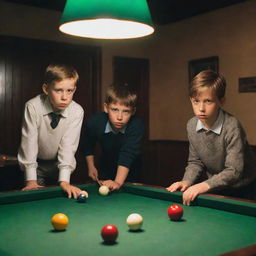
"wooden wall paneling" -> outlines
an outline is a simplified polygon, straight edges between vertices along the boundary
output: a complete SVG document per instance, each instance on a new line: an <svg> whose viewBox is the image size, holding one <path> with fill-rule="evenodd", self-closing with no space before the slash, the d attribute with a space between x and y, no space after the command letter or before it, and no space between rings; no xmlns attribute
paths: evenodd
<svg viewBox="0 0 256 256"><path fill-rule="evenodd" d="M188 142L182 141L147 141L143 149L143 159L142 182L145 183L155 185L163 186L167 186L176 181L180 180L183 176L187 164L188 154Z"/></svg>

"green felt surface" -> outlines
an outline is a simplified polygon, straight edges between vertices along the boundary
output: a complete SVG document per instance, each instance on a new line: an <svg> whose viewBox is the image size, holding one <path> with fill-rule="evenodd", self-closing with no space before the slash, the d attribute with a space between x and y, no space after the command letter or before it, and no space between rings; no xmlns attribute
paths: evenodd
<svg viewBox="0 0 256 256"><path fill-rule="evenodd" d="M89 192L89 198L86 203L78 203L73 199L65 198L59 188L52 188L39 191L25 192L17 192L0 195L0 252L0 256L61 255L101 255L145 255L176 256L187 255L213 256L256 243L256 217L197 205L188 207L183 206L184 214L182 221L176 222L170 221L167 215L167 207L174 202L180 201L181 197L179 193L175 193L169 196L170 193L160 189L129 185L121 192L111 194L105 197L98 194L96 186L92 185L81 186ZM119 235L115 245L105 245L100 235L101 228L107 224L115 224L119 230ZM59 212L65 213L69 218L69 226L65 232L54 232L50 223L51 216ZM139 213L144 217L144 223L140 232L130 232L125 222L127 217L130 213ZM202 197L203 203L207 202L215 208L214 204L220 201L224 208L241 206L255 210L255 204L237 202L232 200L216 199L207 200L207 197ZM10 203L18 199L23 202Z"/></svg>

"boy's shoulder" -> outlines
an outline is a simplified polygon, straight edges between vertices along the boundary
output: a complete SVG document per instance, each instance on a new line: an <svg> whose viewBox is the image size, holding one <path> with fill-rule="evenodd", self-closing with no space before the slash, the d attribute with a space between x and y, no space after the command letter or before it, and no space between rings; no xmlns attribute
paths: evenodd
<svg viewBox="0 0 256 256"><path fill-rule="evenodd" d="M231 130L235 128L242 128L242 127L239 121L236 117L229 113L225 111L223 111L224 117L223 127L226 129L231 129Z"/></svg>
<svg viewBox="0 0 256 256"><path fill-rule="evenodd" d="M69 108L71 112L79 113L83 113L84 111L81 105L76 102L75 102L73 99L68 107L68 110Z"/></svg>
<svg viewBox="0 0 256 256"><path fill-rule="evenodd" d="M130 119L128 123L128 126L139 126L143 127L144 125L143 121L139 116L135 115L133 115Z"/></svg>
<svg viewBox="0 0 256 256"><path fill-rule="evenodd" d="M104 112L100 112L102 113L97 113L90 116L87 120L87 124L91 126L95 126L106 125L106 124L108 120L108 115Z"/></svg>
<svg viewBox="0 0 256 256"><path fill-rule="evenodd" d="M44 94L40 94L32 98L25 103L27 105L38 105L42 104L45 100L47 96Z"/></svg>
<svg viewBox="0 0 256 256"><path fill-rule="evenodd" d="M196 127L196 125L198 120L194 115L192 118L188 120L187 125L187 129L188 129Z"/></svg>
<svg viewBox="0 0 256 256"><path fill-rule="evenodd" d="M101 113L96 113L92 115L88 118L88 121L93 121L104 120L104 121L108 120L108 115L104 112L99 112Z"/></svg>

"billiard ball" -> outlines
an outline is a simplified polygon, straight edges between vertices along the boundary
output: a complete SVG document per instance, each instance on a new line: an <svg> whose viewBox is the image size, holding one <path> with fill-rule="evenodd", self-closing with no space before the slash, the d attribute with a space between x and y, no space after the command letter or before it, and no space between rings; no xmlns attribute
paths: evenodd
<svg viewBox="0 0 256 256"><path fill-rule="evenodd" d="M85 203L87 199L85 195L84 194L80 194L77 198L77 201L80 203Z"/></svg>
<svg viewBox="0 0 256 256"><path fill-rule="evenodd" d="M88 197L89 196L87 191L82 190L80 193L81 194L85 195L87 199Z"/></svg>
<svg viewBox="0 0 256 256"><path fill-rule="evenodd" d="M143 219L141 215L136 213L132 213L134 214L130 214L127 218L126 222L130 230L137 230L141 229L141 227L143 223Z"/></svg>
<svg viewBox="0 0 256 256"><path fill-rule="evenodd" d="M183 208L180 206L176 204L172 205L168 207L168 212L167 210L169 218L174 221L177 221L181 219L183 215Z"/></svg>
<svg viewBox="0 0 256 256"><path fill-rule="evenodd" d="M68 224L69 220L67 216L65 214L61 213L58 213L54 215L51 219L52 226L53 226L55 230L62 231L60 230L65 230Z"/></svg>
<svg viewBox="0 0 256 256"><path fill-rule="evenodd" d="M108 195L109 191L109 188L107 186L103 185L101 187L100 185L99 192L100 194L106 196L104 195Z"/></svg>
<svg viewBox="0 0 256 256"><path fill-rule="evenodd" d="M109 224L104 226L103 227L101 231L101 235L104 241L104 242L109 243L114 243L116 240L118 236L118 230L116 226L114 225Z"/></svg>

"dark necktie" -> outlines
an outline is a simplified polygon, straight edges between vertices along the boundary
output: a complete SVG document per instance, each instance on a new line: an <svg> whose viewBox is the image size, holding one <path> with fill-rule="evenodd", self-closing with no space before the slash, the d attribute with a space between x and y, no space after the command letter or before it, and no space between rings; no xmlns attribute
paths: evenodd
<svg viewBox="0 0 256 256"><path fill-rule="evenodd" d="M60 120L61 116L61 114L57 114L53 112L52 112L48 115L50 115L52 120L50 124L53 129L55 129L57 126Z"/></svg>

